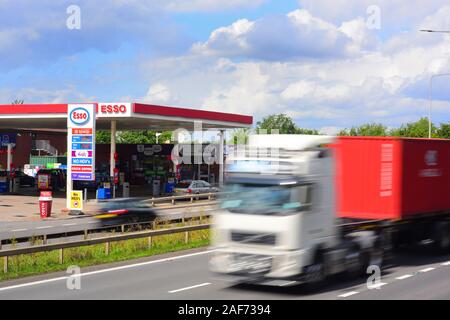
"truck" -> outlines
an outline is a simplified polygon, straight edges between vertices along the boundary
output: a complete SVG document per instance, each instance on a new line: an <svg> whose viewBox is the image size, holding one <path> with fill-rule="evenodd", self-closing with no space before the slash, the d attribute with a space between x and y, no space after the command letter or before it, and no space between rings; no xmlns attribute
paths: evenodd
<svg viewBox="0 0 450 320"><path fill-rule="evenodd" d="M448 251L450 244L450 139L413 139L389 137L347 137L263 134L250 136L248 145L236 148L228 157L225 166L225 184L219 208L214 215L212 245L214 249L209 262L210 270L217 276L230 281L282 286L304 283L314 287L320 284L330 275L340 274L353 278L364 274L369 266L383 267L393 257L396 247L418 241L431 241L435 250Z"/></svg>

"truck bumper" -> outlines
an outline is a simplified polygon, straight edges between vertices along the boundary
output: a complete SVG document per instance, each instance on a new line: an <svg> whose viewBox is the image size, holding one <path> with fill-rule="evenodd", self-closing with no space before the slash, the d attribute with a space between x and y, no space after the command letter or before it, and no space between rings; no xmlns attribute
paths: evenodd
<svg viewBox="0 0 450 320"><path fill-rule="evenodd" d="M283 251L278 251L272 254L253 254L237 252L231 252L228 250L222 250L218 249L213 254L210 260L210 269L217 277L234 282L241 282L271 285L281 285L281 286L303 282L303 268L309 259L307 250Z"/></svg>

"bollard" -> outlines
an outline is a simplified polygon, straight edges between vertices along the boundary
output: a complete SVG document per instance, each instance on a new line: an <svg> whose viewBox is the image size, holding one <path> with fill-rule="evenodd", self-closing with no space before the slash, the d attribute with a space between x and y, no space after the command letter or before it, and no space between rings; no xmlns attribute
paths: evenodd
<svg viewBox="0 0 450 320"><path fill-rule="evenodd" d="M187 244L189 240L189 231L186 231L185 234L185 243Z"/></svg>
<svg viewBox="0 0 450 320"><path fill-rule="evenodd" d="M84 231L84 239L88 239L88 231L86 228Z"/></svg>
<svg viewBox="0 0 450 320"><path fill-rule="evenodd" d="M148 248L151 249L152 247L152 236L149 236L148 239Z"/></svg>
<svg viewBox="0 0 450 320"><path fill-rule="evenodd" d="M105 245L105 254L108 255L109 255L110 251L110 242L106 242Z"/></svg>
<svg viewBox="0 0 450 320"><path fill-rule="evenodd" d="M47 235L44 235L43 238L43 244L46 245L47 243Z"/></svg>
<svg viewBox="0 0 450 320"><path fill-rule="evenodd" d="M125 225L121 225L121 232L124 233L125 231Z"/></svg>

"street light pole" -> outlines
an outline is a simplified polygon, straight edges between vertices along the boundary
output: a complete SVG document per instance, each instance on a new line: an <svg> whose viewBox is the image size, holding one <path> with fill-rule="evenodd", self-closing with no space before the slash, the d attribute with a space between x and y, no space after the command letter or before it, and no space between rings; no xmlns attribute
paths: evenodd
<svg viewBox="0 0 450 320"><path fill-rule="evenodd" d="M429 125L429 138L431 138L431 131L432 127L431 120L432 98L432 81L434 77L446 76L450 76L449 72L445 74L438 74L432 75L430 78L429 91L429 111L428 115ZM422 29L421 32L434 33L450 33L450 31L446 30L438 30L426 29Z"/></svg>

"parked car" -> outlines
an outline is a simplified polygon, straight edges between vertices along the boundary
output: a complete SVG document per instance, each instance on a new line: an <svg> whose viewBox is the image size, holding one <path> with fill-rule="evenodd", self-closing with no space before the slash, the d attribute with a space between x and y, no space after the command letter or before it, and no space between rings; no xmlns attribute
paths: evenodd
<svg viewBox="0 0 450 320"><path fill-rule="evenodd" d="M30 176L19 170L17 170L16 172L15 170L16 178L20 178L20 185L21 187L24 186L34 187L36 183L36 178L32 176Z"/></svg>
<svg viewBox="0 0 450 320"><path fill-rule="evenodd" d="M210 193L217 192L220 190L216 187L210 186L212 185L207 182L202 180L187 180L179 182L175 186L174 191L175 195L182 195L195 194Z"/></svg>
<svg viewBox="0 0 450 320"><path fill-rule="evenodd" d="M125 223L148 222L153 221L158 215L158 214L148 201L147 203L148 198L121 198L119 199L115 199L99 202L99 206L98 214L94 216L99 219L103 225L117 225Z"/></svg>

